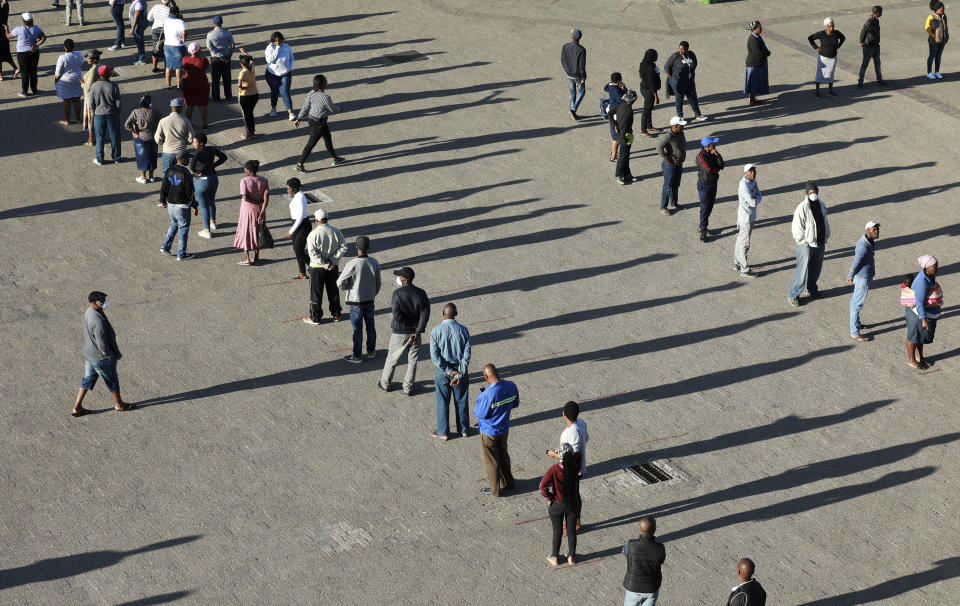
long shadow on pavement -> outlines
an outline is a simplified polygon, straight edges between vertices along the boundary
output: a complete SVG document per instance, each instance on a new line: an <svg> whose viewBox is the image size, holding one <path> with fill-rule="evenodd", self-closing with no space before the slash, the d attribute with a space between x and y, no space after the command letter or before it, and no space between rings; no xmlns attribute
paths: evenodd
<svg viewBox="0 0 960 606"><path fill-rule="evenodd" d="M804 603L797 606L859 606L894 598L904 594L932 584L960 577L960 557L952 557L934 562L934 568L921 572L904 575L867 588Z"/></svg>

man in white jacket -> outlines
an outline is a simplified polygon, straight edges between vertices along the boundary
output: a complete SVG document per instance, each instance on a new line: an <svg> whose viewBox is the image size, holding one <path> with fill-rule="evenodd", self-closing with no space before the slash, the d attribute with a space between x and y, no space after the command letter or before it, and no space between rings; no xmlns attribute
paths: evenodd
<svg viewBox="0 0 960 606"><path fill-rule="evenodd" d="M806 199L798 205L793 215L792 234L797 246L797 257L794 278L788 294L788 302L793 306L799 306L798 297L805 288L811 298L821 299L817 284L821 271L826 241L830 238L830 231L825 204L819 198L818 187L814 181L808 181L805 186Z"/></svg>

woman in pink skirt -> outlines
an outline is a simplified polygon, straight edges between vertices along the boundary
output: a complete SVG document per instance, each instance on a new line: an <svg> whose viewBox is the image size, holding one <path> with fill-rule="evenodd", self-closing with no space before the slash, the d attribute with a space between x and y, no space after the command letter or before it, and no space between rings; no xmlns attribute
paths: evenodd
<svg viewBox="0 0 960 606"><path fill-rule="evenodd" d="M245 176L240 182L241 204L234 245L244 251L244 256L238 264L244 266L252 265L259 260L259 244L257 238L257 225L265 222L265 214L269 199L269 192L268 179L256 175L260 164L257 160L249 160L244 165ZM254 252L253 260L249 258L250 250Z"/></svg>

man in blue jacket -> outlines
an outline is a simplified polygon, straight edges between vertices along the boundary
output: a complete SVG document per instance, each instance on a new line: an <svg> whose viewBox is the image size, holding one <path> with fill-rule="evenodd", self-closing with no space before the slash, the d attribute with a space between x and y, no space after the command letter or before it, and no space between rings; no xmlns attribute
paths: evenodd
<svg viewBox="0 0 960 606"><path fill-rule="evenodd" d="M860 330L867 327L859 322L859 312L863 308L870 284L875 274L874 253L874 242L879 236L880 224L874 221L869 221L865 227L865 233L856 244L854 260L847 278L847 283L855 285L850 304L850 333L852 338L861 341L869 341L869 338L861 334Z"/></svg>
<svg viewBox="0 0 960 606"><path fill-rule="evenodd" d="M481 493L499 497L503 489L512 489L514 485L507 445L511 410L519 406L519 396L517 388L513 382L499 379L497 368L492 364L487 364L483 370L483 375L489 387L478 395L474 412L480 430L482 458L490 487L482 489Z"/></svg>

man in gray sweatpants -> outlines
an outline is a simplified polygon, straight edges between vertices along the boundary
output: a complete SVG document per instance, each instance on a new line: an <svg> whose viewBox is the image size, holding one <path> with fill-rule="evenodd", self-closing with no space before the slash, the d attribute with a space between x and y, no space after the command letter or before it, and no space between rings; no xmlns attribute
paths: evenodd
<svg viewBox="0 0 960 606"><path fill-rule="evenodd" d="M407 367L402 385L404 393L409 396L413 396L421 336L424 332L430 315L430 302L424 290L414 285L415 271L409 267L403 267L394 271L398 288L394 291L391 301L391 307L393 315L391 325L392 332L389 342L387 357L378 387L384 391L389 391L395 368L404 354L407 354Z"/></svg>
<svg viewBox="0 0 960 606"><path fill-rule="evenodd" d="M754 223L756 219L757 208L762 198L756 179L757 170L755 164L749 163L744 166L744 176L739 183L738 192L739 203L738 207L737 220L739 231L735 247L734 261L735 269L740 272L741 277L748 278L756 278L756 274L751 271L747 257L750 246L750 239Z"/></svg>

